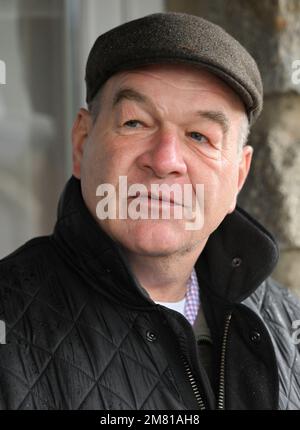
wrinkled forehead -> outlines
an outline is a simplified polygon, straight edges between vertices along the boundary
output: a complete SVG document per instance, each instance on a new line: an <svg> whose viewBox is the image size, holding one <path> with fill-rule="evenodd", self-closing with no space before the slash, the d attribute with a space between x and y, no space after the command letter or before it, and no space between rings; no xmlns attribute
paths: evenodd
<svg viewBox="0 0 300 430"><path fill-rule="evenodd" d="M198 66L183 64L153 64L119 72L110 77L103 86L101 90L103 96L107 95L111 96L122 87L132 86L136 89L151 90L156 81L171 89L185 91L210 91L223 97L240 112L245 112L245 106L239 95L223 81L217 76Z"/></svg>

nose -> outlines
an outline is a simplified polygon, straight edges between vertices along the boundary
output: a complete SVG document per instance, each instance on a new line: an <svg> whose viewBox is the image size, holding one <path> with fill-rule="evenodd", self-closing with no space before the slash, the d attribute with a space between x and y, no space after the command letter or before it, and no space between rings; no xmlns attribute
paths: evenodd
<svg viewBox="0 0 300 430"><path fill-rule="evenodd" d="M183 157L182 146L180 139L175 131L168 131L164 130L156 133L150 145L150 149L144 152L139 158L139 164L141 168L151 170L158 178L164 178L170 175L180 176L185 174L187 171L187 167Z"/></svg>

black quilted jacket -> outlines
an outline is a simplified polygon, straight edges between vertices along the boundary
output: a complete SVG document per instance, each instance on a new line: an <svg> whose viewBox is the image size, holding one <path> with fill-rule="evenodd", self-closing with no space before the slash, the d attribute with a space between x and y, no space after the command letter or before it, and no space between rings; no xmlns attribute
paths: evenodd
<svg viewBox="0 0 300 430"><path fill-rule="evenodd" d="M7 335L6 344L0 345L0 409L123 409L142 410L223 408L228 409L300 409L300 364L299 349L292 341L292 321L300 318L300 308L295 298L268 278L277 260L277 248L271 236L245 213L239 209L227 217L211 236L196 265L203 310L213 338L213 377L209 379L202 364L192 328L182 315L154 303L140 286L129 269L119 247L103 233L88 212L82 200L79 181L72 177L61 198L56 226L53 235L32 240L0 262L0 319L6 323Z"/></svg>

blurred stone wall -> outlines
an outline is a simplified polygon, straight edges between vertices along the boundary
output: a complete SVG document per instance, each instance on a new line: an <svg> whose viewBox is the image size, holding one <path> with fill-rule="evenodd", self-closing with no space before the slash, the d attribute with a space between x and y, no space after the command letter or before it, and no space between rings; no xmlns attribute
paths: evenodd
<svg viewBox="0 0 300 430"><path fill-rule="evenodd" d="M254 158L251 172L244 188L239 197L239 204L260 221L279 241L281 256L273 277L300 295L300 123L300 83L293 82L292 76L295 71L292 64L300 58L300 0L167 0L167 10L194 13L219 24L240 41L249 51L257 61L263 77L265 96L263 113L251 132L249 142L254 148Z"/></svg>

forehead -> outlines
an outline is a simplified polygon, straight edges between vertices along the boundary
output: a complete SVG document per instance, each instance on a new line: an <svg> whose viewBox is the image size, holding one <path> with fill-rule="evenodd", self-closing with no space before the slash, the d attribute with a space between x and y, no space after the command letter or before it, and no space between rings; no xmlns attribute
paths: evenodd
<svg viewBox="0 0 300 430"><path fill-rule="evenodd" d="M245 111L243 102L240 98L228 85L215 75L197 66L181 64L160 64L158 65L149 65L140 67L130 70L119 72L111 77L102 88L102 94L112 95L121 88L128 86L136 88L140 88L144 91L150 91L158 87L167 91L182 93L190 93L195 95L199 92L205 92L217 95L225 99L235 108L240 111Z"/></svg>

